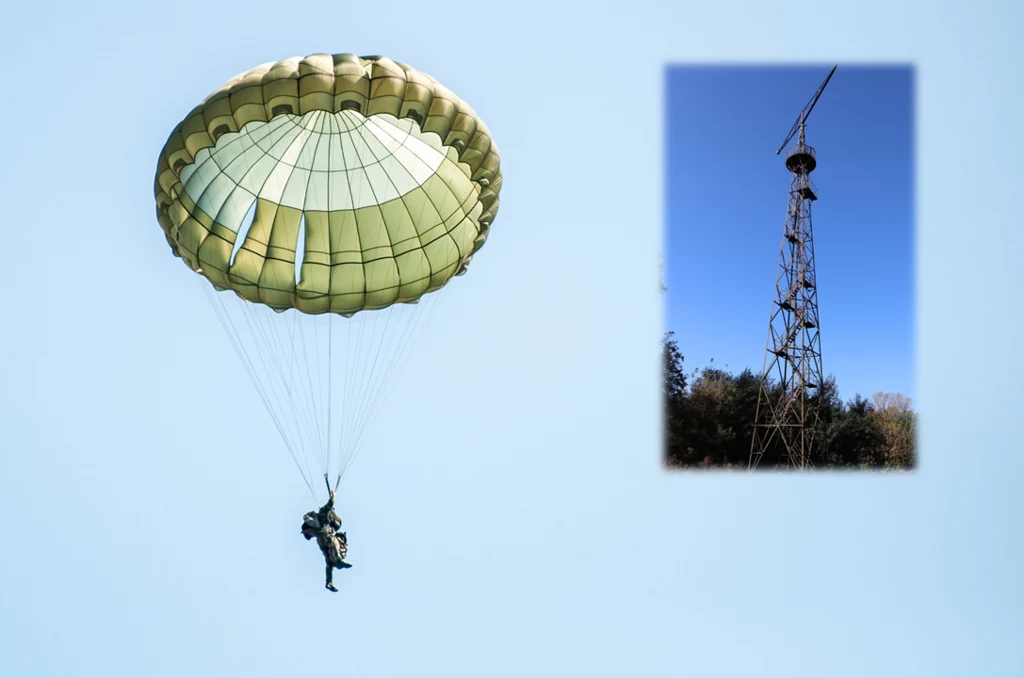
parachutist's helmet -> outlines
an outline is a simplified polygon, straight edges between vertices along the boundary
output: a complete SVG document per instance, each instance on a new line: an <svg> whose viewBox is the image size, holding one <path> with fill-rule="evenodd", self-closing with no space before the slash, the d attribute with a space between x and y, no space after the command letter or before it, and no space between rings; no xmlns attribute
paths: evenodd
<svg viewBox="0 0 1024 678"><path fill-rule="evenodd" d="M314 530L313 526L306 522L303 522L300 531L307 541L312 539L313 537Z"/></svg>

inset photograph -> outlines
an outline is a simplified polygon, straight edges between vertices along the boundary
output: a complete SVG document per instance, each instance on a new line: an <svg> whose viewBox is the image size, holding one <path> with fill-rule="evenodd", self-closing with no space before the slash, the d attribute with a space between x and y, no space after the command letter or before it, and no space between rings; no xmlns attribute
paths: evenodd
<svg viewBox="0 0 1024 678"><path fill-rule="evenodd" d="M670 469L717 470L912 470L916 464L914 390L914 70L908 65L828 65L763 66L673 65L666 68L666 218L662 285L666 327L663 341L665 465Z"/></svg>

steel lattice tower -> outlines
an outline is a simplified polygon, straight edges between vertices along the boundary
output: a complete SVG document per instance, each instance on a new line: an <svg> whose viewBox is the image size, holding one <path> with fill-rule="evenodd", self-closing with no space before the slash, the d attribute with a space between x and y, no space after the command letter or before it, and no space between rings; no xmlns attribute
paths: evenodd
<svg viewBox="0 0 1024 678"><path fill-rule="evenodd" d="M818 395L823 382L822 359L811 209L812 204L817 198L817 191L809 176L816 166L816 152L805 140L805 125L807 117L834 72L834 67L808 105L801 113L778 154L798 131L798 142L786 151L786 167L792 173L786 221L784 227L763 368L754 423L749 468L753 469L763 460L799 470L811 468L818 454L813 437L819 423Z"/></svg>

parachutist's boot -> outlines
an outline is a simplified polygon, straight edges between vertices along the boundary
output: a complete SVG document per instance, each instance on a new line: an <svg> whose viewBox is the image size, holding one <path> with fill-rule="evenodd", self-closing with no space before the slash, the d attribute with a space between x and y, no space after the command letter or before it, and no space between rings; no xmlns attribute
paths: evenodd
<svg viewBox="0 0 1024 678"><path fill-rule="evenodd" d="M339 569L345 569L350 568L353 566L350 564L343 560L342 560L340 561L339 561L336 567Z"/></svg>
<svg viewBox="0 0 1024 678"><path fill-rule="evenodd" d="M338 590L336 586L332 583L328 582L325 586L325 588L333 592L337 592Z"/></svg>

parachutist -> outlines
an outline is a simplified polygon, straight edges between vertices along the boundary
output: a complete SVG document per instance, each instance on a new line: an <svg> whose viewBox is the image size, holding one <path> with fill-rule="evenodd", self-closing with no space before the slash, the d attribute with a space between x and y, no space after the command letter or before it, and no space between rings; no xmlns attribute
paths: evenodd
<svg viewBox="0 0 1024 678"><path fill-rule="evenodd" d="M403 367L452 278L463 273L492 230L502 185L501 157L488 129L472 108L431 76L385 57L322 53L261 64L221 85L174 127L159 155L153 187L157 220L169 248L194 273L311 494L315 472L345 474ZM327 589L333 591L332 569L346 569L347 540L331 507L334 498L330 486L331 503L307 515L301 532L309 541L315 536L327 562ZM417 401L394 405L392 420L400 423ZM219 397L235 397L229 383L215 384Z"/></svg>
<svg viewBox="0 0 1024 678"><path fill-rule="evenodd" d="M304 515L301 530L302 534L308 541L315 536L319 547L325 558L326 566L326 588L334 593L338 590L333 583L333 569L348 569L352 566L344 560L347 553L347 536L345 532L338 532L343 522L334 510L335 493L331 490L328 502L318 510L309 512Z"/></svg>

